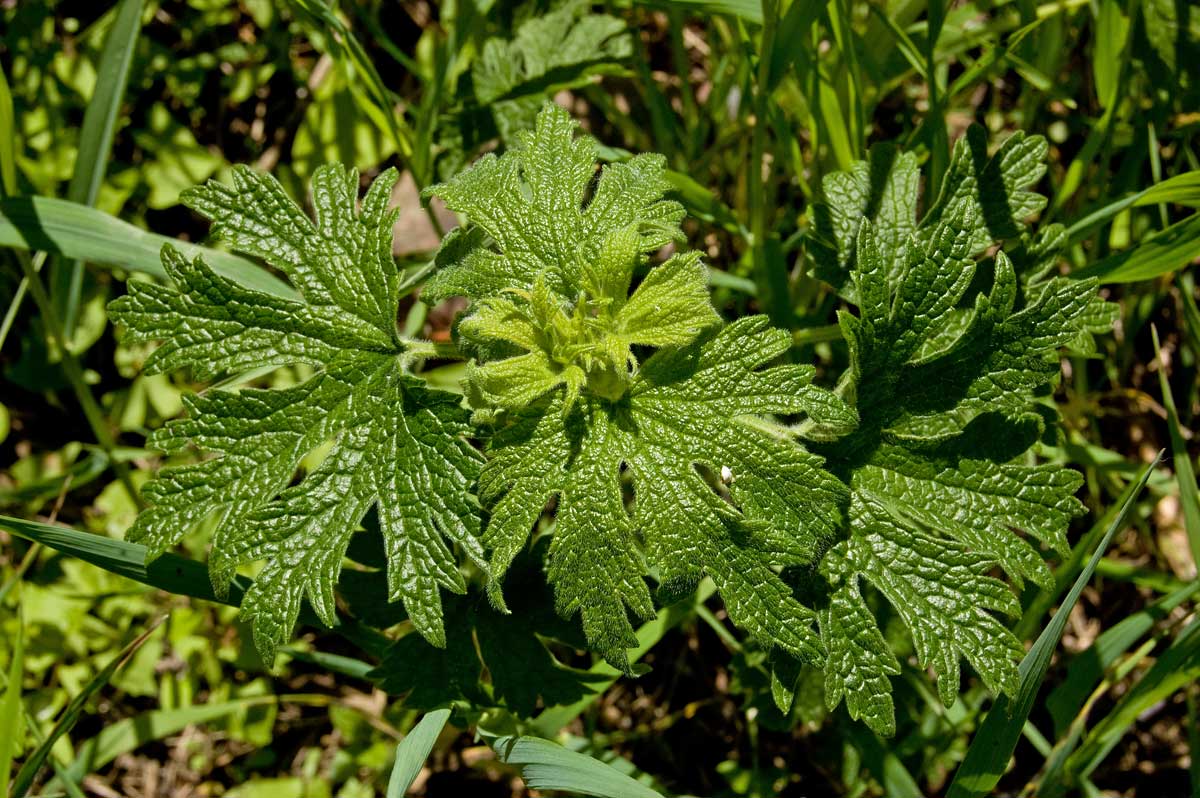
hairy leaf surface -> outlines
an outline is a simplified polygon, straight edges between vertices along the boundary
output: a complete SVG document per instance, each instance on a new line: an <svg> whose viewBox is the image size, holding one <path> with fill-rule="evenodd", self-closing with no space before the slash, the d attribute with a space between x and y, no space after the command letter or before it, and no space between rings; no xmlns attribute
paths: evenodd
<svg viewBox="0 0 1200 798"><path fill-rule="evenodd" d="M492 37L485 42L479 57L472 63L472 76L477 103L490 109L502 139L507 142L515 141L519 132L533 125L544 98L555 89L583 85L596 75L623 71L620 64L633 54L633 40L622 19L606 14L590 13L590 3L585 0L566 0L544 14L534 14L519 24L512 38Z"/></svg>
<svg viewBox="0 0 1200 798"><path fill-rule="evenodd" d="M685 349L664 351L649 359L639 371L627 396L615 403L586 395L568 412L558 394L520 411L493 439L481 481L481 498L492 510L484 540L493 551L492 568L499 575L524 544L548 500L557 499L556 525L546 567L562 614L580 613L590 642L612 663L628 670L624 649L637 645L628 614L649 618L654 609L644 575L649 565L669 592L694 585L705 574L713 579L733 621L754 636L807 659L820 660L822 650L811 627L816 615L795 600L772 566L807 562L836 532L843 487L821 468L820 458L744 419L749 413L813 414L845 424L853 420L846 411L809 386L811 366L760 367L788 349L787 334L769 328L764 317L748 317ZM728 475L729 502L715 491L704 473ZM634 497L632 510L626 508L620 480L627 470Z"/></svg>
<svg viewBox="0 0 1200 798"><path fill-rule="evenodd" d="M423 288L422 296L432 302L459 295L474 299L496 295L510 289L531 289L537 276L542 275L551 290L568 298L583 287L585 265L597 263L610 247L612 237L633 234L630 255L651 252L676 239L684 211L680 203L663 198L669 186L664 175L666 159L656 154L637 155L627 162L610 164L603 169L593 191L588 192L596 173L596 144L590 137L574 137L576 124L563 109L547 105L538 116L534 129L521 133L515 147L502 156L488 154L448 183L432 186L424 193L440 197L450 209L466 215L478 232L458 234L471 239L451 247L453 255ZM589 192L592 196L585 206L583 199Z"/></svg>
<svg viewBox="0 0 1200 798"><path fill-rule="evenodd" d="M396 212L386 207L395 172L376 179L357 210L358 178L354 171L328 165L313 177L314 224L273 178L237 168L231 187L213 182L185 193L185 202L214 220L214 231L239 251L261 257L286 274L303 298L287 300L248 289L215 274L202 260L188 261L171 248L164 249L163 260L174 286L131 281L128 295L110 305L111 317L126 328L126 341L163 341L145 363L149 374L189 367L200 379L235 374L266 365L305 364L316 372L297 386L281 389L212 390L184 399L188 415L153 434L150 444L168 453L182 453L190 447L215 455L200 462L166 467L144 489L150 505L128 533L158 556L197 523L213 518L215 527L210 565L215 588L225 589L239 565L267 561L242 603L243 614L254 621L255 642L267 661L290 634L305 597L327 625L335 623L334 587L348 542L368 509L377 505L387 555L389 599L403 601L416 628L437 644L444 644L439 588L462 592L466 589L451 548L455 544L482 564L476 511L469 491L478 474L478 456L464 438L469 428L456 396L431 390L404 369L412 348L398 337L396 324L399 278L390 247ZM297 484L291 484L302 458L322 446L328 452Z"/></svg>
<svg viewBox="0 0 1200 798"><path fill-rule="evenodd" d="M852 365L837 389L858 411L861 425L847 436L830 435L814 426L803 429L851 491L847 528L819 564L819 578L800 580L820 608L821 634L830 657L825 673L827 699L832 708L845 695L850 712L882 733L894 733L894 713L887 676L899 672L861 592L865 584L880 592L910 632L919 661L936 672L941 699L950 704L958 691L960 659L967 659L992 691L1013 691L1022 648L1000 619L1020 611L1011 589L989 573L998 565L1019 585L1026 578L1046 586L1053 580L1039 549L1066 550L1066 525L1084 509L1073 496L1082 481L1077 473L1052 465L1032 466L1024 456L1040 435L1048 409L1038 404L1058 376L1058 350L1088 341L1108 313L1091 282L1052 277L1056 227L1037 239L1024 233L1024 219L1045 203L1026 189L1042 175L1045 145L1039 138L1014 135L989 159L982 129L972 129L957 146L941 193L918 225L916 218L918 173L913 158L884 148L850 174L828 178L827 238L814 251L826 277L857 303L858 314L839 314ZM994 242L1018 238L1019 273L1004 252L979 259Z"/></svg>
<svg viewBox="0 0 1200 798"><path fill-rule="evenodd" d="M643 155L596 172L594 141L574 136L575 126L563 110L549 105L517 149L481 161L435 193L477 225L448 244L454 254L426 291L429 298L461 293L478 301L458 329L480 354L467 386L475 406L500 410L480 484L480 497L491 513L485 534L494 574L501 575L526 542L548 502L555 501L555 524L546 567L562 615L580 614L588 640L610 663L629 671L626 649L636 644L630 615L646 619L655 610L645 576L652 569L668 593L693 585L705 574L714 580L733 620L753 635L807 659L821 658L814 613L800 604L777 573L778 567L810 561L836 534L846 489L821 467L821 460L755 418L765 414L803 415L843 431L854 425L854 415L841 401L811 385L812 367L770 364L789 349L789 336L754 316L721 329L707 296L703 267L695 253L680 253L654 266L646 256L677 237L682 208L664 198L663 159ZM642 363L645 349L659 348Z"/></svg>
<svg viewBox="0 0 1200 798"><path fill-rule="evenodd" d="M545 9L529 2L512 9L512 24L499 34L485 39L471 63L470 71L458 81L462 103L450 111L437 127L441 152L438 163L439 175L448 176L458 172L479 150L498 137L505 146L514 146L523 132L534 126L541 104L558 92L588 85L600 76L630 74L628 63L633 53L634 38L622 18L592 11L590 0L562 0Z"/></svg>

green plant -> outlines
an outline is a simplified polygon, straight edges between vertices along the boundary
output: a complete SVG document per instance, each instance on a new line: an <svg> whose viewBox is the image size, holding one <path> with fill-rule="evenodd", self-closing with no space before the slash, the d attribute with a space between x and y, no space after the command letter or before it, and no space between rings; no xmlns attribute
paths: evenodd
<svg viewBox="0 0 1200 798"><path fill-rule="evenodd" d="M0 737L0 771L10 762L31 794L140 793L142 774L158 771L160 792L197 786L235 798L304 794L362 798L412 788L432 795L500 791L497 783L620 796L1184 794L1200 782L1194 562L1200 550L1195 471L1200 315L1190 272L1200 250L1196 8L1160 0L1094 0L1092 3L638 0L384 3L383 0L121 0L107 3L7 3L0 8L0 696L21 733ZM218 525L225 541L249 530L180 500L177 523L188 528L169 553L146 563L146 547L121 539L136 519L142 489L160 467L225 470L270 448L207 449L200 439L162 456L144 447L161 426L184 415L183 396L292 391L327 370L326 364L263 365L204 381L202 367L150 372L141 367L157 344L124 341L105 313L107 302L146 278L171 283L159 253L165 242L222 277L281 300L320 307L258 259L201 243L209 224L178 203L183 190L212 177L234 183L233 163L269 171L301 208L323 164L346 164L373 177L392 165L400 176L387 204L399 204L393 253L399 271L394 347L407 386L441 388L478 469L489 452L518 452L521 420L545 428L552 402L568 408L563 428L619 460L619 507L653 617L643 621L607 593L629 622L609 658L643 677L632 680L593 652L578 614L556 613L555 587L579 591L596 574L554 563L570 494L555 489L500 580L484 569L501 560L483 543L476 562L449 538L440 539L466 593L423 594L440 605L444 647L431 618L384 599L391 593L381 517L375 506L333 535L292 535L291 547L321 538L299 570L277 557L237 565L238 574L218 597L206 555ZM464 299L432 302L454 265L478 248L498 250L478 218L433 259L451 221L437 198L422 209L416 195L486 153L517 149L548 99L567 108L601 143L600 162L630 164L631 152L661 152L663 198L678 202L658 232L674 240L639 254L625 290L598 285L594 296L533 280L513 291L480 291L461 320ZM831 502L766 477L791 512L830 506L828 534L800 563L763 548L788 520L746 505L758 492L727 462L671 471L715 504L741 554L808 613L822 652L816 665L735 627L713 579L667 581L649 558L665 542L659 525L643 536L638 493L664 489L623 462L635 445L703 453L766 433L842 495ZM782 352L750 373L799 374L811 365L832 411L854 409L856 419L820 423L802 412L717 416L718 433L610 435L587 408L647 405L633 390L671 352L705 350L731 326L767 313L771 326L752 334ZM965 288L928 271L907 285L895 231L933 235L930 210L947 183L984 180L1005 203L973 203L986 222ZM293 639L280 646L290 623L256 624L278 651L270 670L247 643L254 629L234 621L259 572L274 580L286 569L331 585L337 608L323 622L304 599ZM981 654L975 637L924 633L919 651L906 620L936 631L946 625L920 602L941 581L1021 618L980 607L956 628L992 635L1002 625L1027 647L1015 693L995 694L1013 648L1005 633ZM1006 335L1057 276L1097 278L1060 351ZM928 280L935 290L963 290L909 362L892 369L891 354L912 342L899 333L929 308L896 314L894 298ZM999 248L1011 261L1016 295L1009 315L988 304L997 332L964 339L981 297L991 303ZM881 251L890 306L876 311L858 291L861 218ZM482 530L509 494L531 495L580 476L546 470L509 487L491 467L496 494L468 508ZM333 430L300 458L284 489L322 495L314 474L354 424ZM1022 502L948 484L998 467L1016 476ZM105 683L102 675L121 646L165 612L170 618ZM867 553L904 551L927 580L895 580L899 560L863 563ZM639 301L666 295L676 315L647 325L635 316ZM902 546L883 547L877 522L857 508L883 506ZM154 767L164 746L187 745L186 767ZM915 436L912 427L939 427L967 453ZM989 168L990 146L1024 127L1041 139L1013 139ZM961 652L989 669L953 684ZM997 562L946 566L955 547ZM674 539L706 533L707 504ZM671 549L670 562L701 571L704 558ZM628 331L670 339L665 345L630 342ZM1145 472L1154 450L1169 445L1171 457ZM895 736L883 741L845 706ZM567 552L593 564L578 535ZM283 507L279 494L247 512ZM1032 467L1050 489L1029 490ZM634 780L607 777L591 758Z"/></svg>
<svg viewBox="0 0 1200 798"><path fill-rule="evenodd" d="M1033 543L1064 550L1066 523L1081 512L1074 471L1015 462L1046 432L1047 409L1036 400L1055 382L1058 352L1098 328L1093 282L1045 276L1046 239L1027 236L1019 250L980 257L995 241L1020 237L1025 219L1045 202L1025 189L1042 174L1042 139L1014 136L989 161L980 130L956 147L937 198L918 222L916 160L881 147L852 172L825 179L826 209L812 248L823 275L859 307L840 316L851 365L833 393L812 385L814 368L786 362L790 338L754 315L724 325L710 303L699 254L681 251L653 264L650 255L676 240L684 209L668 198L661 157L645 154L595 170L596 146L561 109L548 105L515 146L428 190L473 224L447 237L422 296L428 303L463 294L474 302L457 327L462 351L472 358L464 384L487 459L481 472L456 397L426 387L409 368L435 348L399 337L395 321L402 283L390 255L389 174L376 180L355 214L355 173L327 166L313 177L314 226L270 178L236 170L232 188L211 183L184 196L236 250L264 258L287 275L304 299L281 299L247 289L166 248L163 262L176 287L137 282L110 310L132 341L165 340L145 364L150 371L189 367L200 377L237 374L252 366L304 363L318 371L293 388L217 390L186 400L190 417L168 424L152 443L171 453L193 444L220 457L165 469L144 490L152 504L130 532L160 554L201 518L217 517L211 562L214 585L223 589L241 563L268 560L242 604L265 659L288 637L306 596L326 624L335 622L333 587L353 533L371 505L376 506L388 568L389 599L402 599L412 624L435 645L445 645L438 589L467 587L443 539L456 543L488 578L490 599L503 610L502 578L552 499L557 503L545 568L561 615L579 614L590 645L618 668L633 674L625 650L638 645L628 613L647 619L654 613L647 568L667 602L709 576L734 622L754 638L825 670L826 697L883 734L895 731L889 679L899 667L877 625L862 584L878 589L909 629L919 661L937 671L942 701L954 702L963 656L996 692L1014 692L1022 648L998 616L1018 613L1016 597L991 569L1046 585L1051 576ZM487 521L482 536L470 493L476 474ZM321 446L319 464L289 488L298 464ZM786 709L792 687L783 679L777 697Z"/></svg>
<svg viewBox="0 0 1200 798"><path fill-rule="evenodd" d="M445 539L456 543L482 565L470 489L478 470L478 456L464 439L466 418L454 396L429 389L405 369L412 359L431 353L430 347L401 339L395 324L402 283L391 253L391 232L397 212L386 208L395 173L381 175L356 211L358 173L330 165L314 174L315 226L271 178L237 169L232 189L214 183L188 192L185 200L214 220L214 229L240 251L262 257L286 274L304 298L287 300L249 289L216 274L200 257L190 261L165 246L162 260L176 287L144 282L130 283L130 293L110 305L111 318L126 327L129 341L167 340L145 362L148 372L190 367L201 379L267 365L309 364L318 372L289 390L215 391L185 400L190 417L165 425L152 444L170 453L194 444L220 457L165 469L143 491L153 506L141 515L128 535L147 545L151 558L167 550L196 522L216 517L210 568L215 589L224 594L239 564L269 560L242 602L243 614L254 621L256 645L269 662L277 645L290 637L304 597L330 626L335 618L334 586L351 536L369 509L376 505L388 561L389 600L402 600L415 626L434 642L444 646L439 586L460 592L466 587ZM297 485L288 486L302 458L331 441L318 466Z"/></svg>

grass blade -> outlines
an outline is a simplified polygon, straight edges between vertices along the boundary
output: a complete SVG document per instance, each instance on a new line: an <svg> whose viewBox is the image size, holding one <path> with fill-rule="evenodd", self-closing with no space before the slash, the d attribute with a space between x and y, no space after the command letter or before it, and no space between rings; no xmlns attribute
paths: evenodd
<svg viewBox="0 0 1200 798"><path fill-rule="evenodd" d="M49 754L55 742L75 725L81 715L88 700L112 679L116 672L137 650L143 644L165 619L165 614L122 649L120 653L109 662L107 666L94 676L69 703L51 732L25 762L17 775L10 794L11 798L24 798Z"/></svg>
<svg viewBox="0 0 1200 798"><path fill-rule="evenodd" d="M162 246L170 244L191 259L201 255L216 272L249 288L284 297L294 298L295 292L286 284L252 262L235 255L148 232L93 208L66 200L41 197L18 197L0 200L0 247L37 250L138 272L166 279L160 256Z"/></svg>
<svg viewBox="0 0 1200 798"><path fill-rule="evenodd" d="M168 553L147 564L145 547L139 544L116 540L63 527L0 515L0 527L28 540L33 541L111 572L149 586L185 596L237 606L249 582L240 576L231 586L229 594L225 599L219 599L213 591L206 566L198 562Z"/></svg>
<svg viewBox="0 0 1200 798"><path fill-rule="evenodd" d="M274 695L247 697L221 702L163 710L153 710L107 725L82 748L69 770L80 773L99 770L124 754L132 752L148 742L160 740L183 731L188 726L215 721L251 708L275 705L281 699ZM55 786L53 781L47 787Z"/></svg>
<svg viewBox="0 0 1200 798"><path fill-rule="evenodd" d="M812 25L820 17L823 7L822 3L812 2L792 2L780 20L777 36L780 45L774 48L768 73L767 90L772 91L777 87L790 68L799 51L808 46Z"/></svg>
<svg viewBox="0 0 1200 798"><path fill-rule="evenodd" d="M1113 504L1108 507L1095 520L1091 528L1081 536L1067 558L1054 569L1054 584L1051 588L1038 591L1028 606L1014 630L1019 639L1027 639L1042 628L1042 620L1053 608L1073 584L1086 564L1087 554L1091 547L1102 538L1105 531L1129 497L1135 493L1135 484L1129 483L1121 492ZM1103 574L1105 560L1101 560L1096 572Z"/></svg>
<svg viewBox="0 0 1200 798"><path fill-rule="evenodd" d="M1094 56L1092 60L1094 81L1098 99L1104 108L1116 100L1121 66L1121 54L1124 49L1129 29L1129 21L1122 11L1120 0L1101 0L1094 30Z"/></svg>
<svg viewBox="0 0 1200 798"><path fill-rule="evenodd" d="M1172 225L1134 247L1111 256L1080 270L1072 271L1070 276L1077 278L1096 277L1103 283L1125 283L1147 280L1185 267L1200 255L1200 214L1196 214Z"/></svg>
<svg viewBox="0 0 1200 798"><path fill-rule="evenodd" d="M1115 708L1092 729L1078 750L1070 758L1066 767L1066 778L1077 780L1087 778L1103 760L1121 738L1147 709L1193 683L1200 675L1200 617L1189 624L1129 691L1120 699Z"/></svg>
<svg viewBox="0 0 1200 798"><path fill-rule="evenodd" d="M1137 194L1135 204L1139 206L1152 205L1163 203L1172 203L1194 208L1200 208L1200 170L1192 170L1164 180Z"/></svg>
<svg viewBox="0 0 1200 798"><path fill-rule="evenodd" d="M1154 469L1162 460L1163 451L1152 462L1143 468L1136 485L1107 531L1081 574L1051 620L1043 630L1020 665L1020 681L1017 694L1011 701L1005 694L998 697L974 737L947 793L948 798L978 798L991 793L1006 769L1046 674L1053 653L1062 635L1070 612L1088 583L1105 551L1118 531L1123 528L1127 516Z"/></svg>
<svg viewBox="0 0 1200 798"><path fill-rule="evenodd" d="M21 702L21 695L23 676L23 627L18 624L18 631L13 641L13 647L6 687L3 698L0 702L0 789L6 789L9 782L13 760L18 752L22 738L24 713Z"/></svg>
<svg viewBox="0 0 1200 798"><path fill-rule="evenodd" d="M398 745L396 751L396 757L387 788L386 798L402 798L418 775L451 714L450 709L439 709L426 714L420 721Z"/></svg>
<svg viewBox="0 0 1200 798"><path fill-rule="evenodd" d="M1167 363L1160 347L1157 329L1152 325L1151 329L1154 346L1159 365L1158 373L1163 405L1166 410L1174 469L1180 493L1180 506L1184 520L1185 529L1194 564L1200 565L1200 500L1194 468L1188 452L1175 401L1166 374Z"/></svg>
<svg viewBox="0 0 1200 798"><path fill-rule="evenodd" d="M558 790L603 798L662 798L662 795L601 761L541 738L505 736L497 739L491 744L503 762L522 766L522 778L531 789Z"/></svg>
<svg viewBox="0 0 1200 798"><path fill-rule="evenodd" d="M1097 686L1107 670L1114 662L1174 609L1200 591L1200 580L1184 586L1152 603L1144 609L1124 619L1100 635L1089 648L1072 659L1068 666L1064 680L1047 697L1045 705L1054 723L1056 736L1061 737L1082 708L1089 694Z"/></svg>
<svg viewBox="0 0 1200 798"><path fill-rule="evenodd" d="M104 179L134 52L141 26L143 0L121 0L102 52L96 77L94 92L84 114L74 170L67 194L68 200L89 206L94 206ZM62 320L65 336L68 341L73 339L82 290L84 263L80 258L68 264L52 261L50 282L52 295Z"/></svg>
<svg viewBox="0 0 1200 798"><path fill-rule="evenodd" d="M1167 179L1141 191L1133 193L1107 204L1070 225L1066 231L1070 242L1076 242L1085 238L1093 227L1106 222L1129 207L1172 203L1193 208L1200 208L1200 170L1193 170Z"/></svg>
<svg viewBox="0 0 1200 798"><path fill-rule="evenodd" d="M16 176L16 132L11 92L4 69L0 66L0 198L16 195L18 191Z"/></svg>
<svg viewBox="0 0 1200 798"><path fill-rule="evenodd" d="M69 528L0 515L0 528L139 583L179 595L238 607L252 580L239 576L231 583L227 596L219 597L214 593L206 565L168 552L150 563L146 563L146 548L142 545L82 532ZM390 642L385 636L351 618L340 618L336 628L338 634L374 656L380 655ZM321 629L329 628L317 618L311 607L306 604L301 609L299 623Z"/></svg>
<svg viewBox="0 0 1200 798"><path fill-rule="evenodd" d="M401 156L407 163L413 156L413 134L398 109L394 98L383 82L370 57L355 35L325 0L289 0L287 5L321 27L327 44L333 49L343 65L351 68L351 86L364 93L367 101L364 110L382 130L390 133Z"/></svg>

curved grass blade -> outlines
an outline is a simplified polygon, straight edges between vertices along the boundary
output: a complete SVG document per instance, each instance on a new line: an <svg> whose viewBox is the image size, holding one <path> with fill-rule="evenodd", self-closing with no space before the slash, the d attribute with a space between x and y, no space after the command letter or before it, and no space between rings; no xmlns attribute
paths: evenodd
<svg viewBox="0 0 1200 798"><path fill-rule="evenodd" d="M1119 0L1101 0L1094 29L1094 37L1092 67L1097 98L1105 108L1118 99L1117 91L1122 63L1121 54L1125 47L1130 29L1129 21L1123 10Z"/></svg>
<svg viewBox="0 0 1200 798"><path fill-rule="evenodd" d="M148 742L160 740L183 731L188 726L216 721L244 710L278 704L280 697L273 695L251 696L222 702L183 707L166 710L152 710L105 726L97 735L86 742L70 767L71 775L81 775L101 769L122 755L132 752ZM46 787L53 788L56 783L52 781Z"/></svg>
<svg viewBox="0 0 1200 798"><path fill-rule="evenodd" d="M67 257L120 268L166 279L160 253L164 245L170 244L191 260L200 255L214 271L246 287L283 297L294 298L297 294L291 287L251 261L229 253L185 242L148 232L96 209L66 200L42 197L11 197L0 201L0 246L47 252Z"/></svg>
<svg viewBox="0 0 1200 798"><path fill-rule="evenodd" d="M68 200L89 206L94 205L104 179L134 52L141 26L143 0L121 0L116 9L115 16L100 58L93 95L84 114L74 170L67 194ZM57 261L51 263L50 281L53 300L58 308L66 339L73 340L82 291L84 260L76 259L68 264Z"/></svg>
<svg viewBox="0 0 1200 798"><path fill-rule="evenodd" d="M387 788L386 798L403 798L412 783L420 772L435 743L451 714L451 709L439 709L426 714L398 745L396 751L396 757Z"/></svg>
<svg viewBox="0 0 1200 798"><path fill-rule="evenodd" d="M495 740L492 745L502 762L521 766L523 779L528 787L534 789L558 790L601 798L663 798L662 795L601 761L541 738L504 736Z"/></svg>
<svg viewBox="0 0 1200 798"><path fill-rule="evenodd" d="M1135 205L1139 206L1154 205L1162 203L1171 203L1193 208L1200 208L1200 170L1195 170L1172 176L1136 194Z"/></svg>
<svg viewBox="0 0 1200 798"><path fill-rule="evenodd" d="M1172 610L1200 591L1200 580L1186 585L1152 603L1142 610L1124 619L1110 629L1101 634L1091 646L1070 661L1064 679L1047 697L1045 705L1054 723L1056 737L1062 737L1108 669L1124 654Z"/></svg>
<svg viewBox="0 0 1200 798"><path fill-rule="evenodd" d="M1200 208L1200 170L1192 170L1167 179L1140 191L1128 195L1105 205L1072 224L1067 229L1068 240L1073 243L1085 238L1093 228L1108 221L1121 212L1131 207L1171 203L1193 208Z"/></svg>
<svg viewBox="0 0 1200 798"><path fill-rule="evenodd" d="M381 129L390 133L399 152L407 163L413 156L414 149L412 132L399 111L392 96L375 67L371 58L356 36L325 0L288 0L287 5L321 27L327 43L334 51L331 55L340 56L359 76L351 81L356 90L365 93L368 103L363 109Z"/></svg>
<svg viewBox="0 0 1200 798"><path fill-rule="evenodd" d="M49 754L55 742L75 725L82 713L88 700L112 679L118 669L124 665L165 619L165 615L160 617L144 631L122 649L120 653L109 662L107 666L94 676L69 703L51 732L24 763L17 775L10 793L10 798L24 798Z"/></svg>
<svg viewBox="0 0 1200 798"><path fill-rule="evenodd" d="M241 576L235 577L226 596L218 597L213 590L207 567L202 563L167 552L147 565L145 546L82 532L69 528L0 515L0 528L139 583L175 594L237 607L253 581ZM391 641L381 633L353 619L339 617L335 632L373 656L381 656ZM303 604L298 621L302 624L321 629L330 628L320 621L308 605Z"/></svg>
<svg viewBox="0 0 1200 798"><path fill-rule="evenodd" d="M145 546L82 532L69 528L0 515L0 527L28 540L36 542L94 565L110 572L152 587L194 598L237 606L250 581L241 577L234 582L227 597L219 599L213 591L206 566L198 562L168 553L147 565Z"/></svg>
<svg viewBox="0 0 1200 798"><path fill-rule="evenodd" d="M991 793L1006 769L1046 674L1054 651L1062 635L1070 612L1088 583L1105 551L1118 531L1123 529L1126 518L1153 471L1162 460L1164 452L1160 451L1154 461L1143 468L1136 485L1068 594L1021 663L1019 670L1019 689L1012 700L1002 694L997 698L972 741L947 793L948 798L980 798Z"/></svg>
<svg viewBox="0 0 1200 798"><path fill-rule="evenodd" d="M1096 277L1103 283L1124 283L1148 280L1185 267L1200 256L1200 214L1195 214L1175 223L1135 246L1097 262L1083 269L1072 271L1069 276L1076 278Z"/></svg>

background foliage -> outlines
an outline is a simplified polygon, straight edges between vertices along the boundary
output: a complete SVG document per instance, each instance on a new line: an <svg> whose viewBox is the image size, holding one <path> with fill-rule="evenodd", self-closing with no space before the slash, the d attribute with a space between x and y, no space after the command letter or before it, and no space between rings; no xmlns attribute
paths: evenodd
<svg viewBox="0 0 1200 798"><path fill-rule="evenodd" d="M1200 250L1200 85L1200 8L1171 0L898 2L697 0L634 3L356 2L334 10L318 0L123 0L115 5L64 1L0 3L0 246L0 370L0 513L70 525L108 571L0 531L0 778L52 746L35 788L45 794L293 796L380 795L404 762L395 745L452 684L478 708L425 722L411 739L433 739L428 771L415 770L417 794L520 795L520 764L530 785L605 785L615 796L635 784L559 759L527 738L542 736L611 763L647 790L690 795L960 795L988 781L979 743L1005 736L989 693L969 674L961 701L946 711L900 642L896 737L886 740L823 705L820 674L803 674L791 715L776 710L766 653L738 639L708 585L637 630L647 675L631 680L582 652L579 628L553 617L535 549L516 561L507 580L513 616L501 618L473 594L446 607L475 633L429 650L394 608L362 600L383 590L370 570L343 580L341 595L361 625L306 629L271 673L258 658L234 610L212 600L204 572L116 569L139 487L163 459L144 447L147 434L181 413L183 395L200 383L142 370L151 346L118 343L103 308L133 280L162 275L156 235L202 243L208 226L180 203L179 192L212 176L229 182L235 163L273 172L297 201L319 165L334 160L360 168L364 182L393 165L402 173L394 250L400 267L420 269L455 218L435 204L424 213L417 193L524 130L547 98L567 107L618 161L639 150L663 153L690 244L706 254L718 309L727 320L761 310L792 334L794 359L818 364L818 385L844 370L848 354L834 319L842 300L822 281L808 231L821 229L822 177L865 157L868 145L892 140L924 161L930 196L949 167L951 147L972 121L983 124L994 147L1018 127L1049 138L1049 169L1035 188L1051 198L1039 220L1067 225L1062 270L1098 276L1121 315L1090 351L1069 358L1053 397L1065 421L1040 456L1084 474L1078 497L1091 512L1074 522L1052 591L1026 587L1016 634L1031 642L1056 618L1045 673L1022 666L1036 700L999 788L1009 794L1200 795L1196 676L1200 674L1200 627L1193 616L1200 531L1192 430L1199 404L1200 315L1192 272ZM1078 602L1054 614L1158 449L1171 453L1134 501ZM405 302L403 331L445 342L456 307ZM423 374L433 385L456 388L463 365L432 362ZM308 376L300 367L258 376L261 384L285 388ZM203 562L208 539L189 535L176 553ZM369 624L402 638L388 651ZM244 264L229 255L212 263L236 273Z"/></svg>

